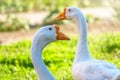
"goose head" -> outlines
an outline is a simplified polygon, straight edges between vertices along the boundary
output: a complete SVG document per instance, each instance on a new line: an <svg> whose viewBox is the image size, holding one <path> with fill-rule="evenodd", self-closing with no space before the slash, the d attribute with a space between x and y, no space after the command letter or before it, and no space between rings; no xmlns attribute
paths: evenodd
<svg viewBox="0 0 120 80"><path fill-rule="evenodd" d="M56 17L58 18L56 19L60 20L73 19L77 18L79 14L79 10L80 12L79 8L72 6L64 8L64 11Z"/></svg>
<svg viewBox="0 0 120 80"><path fill-rule="evenodd" d="M33 39L32 46L31 45L31 50L32 62L33 64L39 79L40 80L55 80L51 73L49 71L46 67L46 66L43 61L42 58L42 51L47 44L48 46L48 44L57 40L69 40L69 38L61 32L60 33L60 29L58 25L48 25L50 26L45 26L40 28L36 33Z"/></svg>
<svg viewBox="0 0 120 80"><path fill-rule="evenodd" d="M69 40L69 38L61 32L60 33L60 29L58 25L48 25L50 26L45 26L39 29L35 35L35 39L34 37L35 41L38 41L39 43L39 40L45 41L49 43L57 40Z"/></svg>

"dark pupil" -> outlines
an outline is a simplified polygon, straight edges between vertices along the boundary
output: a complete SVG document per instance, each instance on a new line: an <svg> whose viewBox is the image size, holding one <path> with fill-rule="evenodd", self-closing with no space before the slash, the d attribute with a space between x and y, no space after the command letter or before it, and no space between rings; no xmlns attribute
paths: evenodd
<svg viewBox="0 0 120 80"><path fill-rule="evenodd" d="M49 28L49 30L52 30L52 28Z"/></svg>
<svg viewBox="0 0 120 80"><path fill-rule="evenodd" d="M67 10L70 11L71 11L71 9Z"/></svg>

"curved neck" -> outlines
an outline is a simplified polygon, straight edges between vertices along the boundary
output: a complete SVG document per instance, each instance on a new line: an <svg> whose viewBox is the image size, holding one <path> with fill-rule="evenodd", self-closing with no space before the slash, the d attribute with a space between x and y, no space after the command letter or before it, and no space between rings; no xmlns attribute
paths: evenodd
<svg viewBox="0 0 120 80"><path fill-rule="evenodd" d="M32 62L36 72L39 79L40 80L55 80L53 76L49 71L46 66L42 58L42 51L47 44L49 44L47 41L43 40L39 40L35 39L37 40L33 40L31 51L32 55L31 53L32 58ZM38 41L39 41L39 42L38 43Z"/></svg>
<svg viewBox="0 0 120 80"><path fill-rule="evenodd" d="M78 40L77 49L74 61L76 64L76 62L85 61L89 59L91 59L91 57L89 53L87 39L87 28L86 19L84 15L80 12L76 15L78 16L74 19L78 27Z"/></svg>

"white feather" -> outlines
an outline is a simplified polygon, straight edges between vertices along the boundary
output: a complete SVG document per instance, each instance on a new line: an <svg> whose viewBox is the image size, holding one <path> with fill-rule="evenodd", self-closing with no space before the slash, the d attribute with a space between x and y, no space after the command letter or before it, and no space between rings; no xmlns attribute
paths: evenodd
<svg viewBox="0 0 120 80"><path fill-rule="evenodd" d="M86 19L82 12L81 10L80 12L80 9L76 7L67 7L66 10L66 15L67 19L71 19L70 18L75 21L78 27L78 32L79 38L78 38L79 40L78 41L77 48L73 64L72 71L73 76L75 80L120 80L120 71L117 67L112 64L105 61L100 60L96 60L91 57L88 49L87 36L87 28ZM71 9L70 11L68 10Z"/></svg>

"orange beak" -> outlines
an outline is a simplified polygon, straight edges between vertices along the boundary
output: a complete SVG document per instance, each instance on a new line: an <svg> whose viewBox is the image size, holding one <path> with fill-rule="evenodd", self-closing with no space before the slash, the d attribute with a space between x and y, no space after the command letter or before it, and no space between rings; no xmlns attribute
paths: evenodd
<svg viewBox="0 0 120 80"><path fill-rule="evenodd" d="M57 36L56 39L59 40L70 40L68 37L58 30L60 30L60 29L58 25L55 25L56 32Z"/></svg>
<svg viewBox="0 0 120 80"><path fill-rule="evenodd" d="M65 20L66 18L66 7L63 12L57 16L57 20Z"/></svg>

